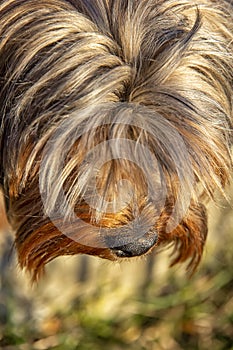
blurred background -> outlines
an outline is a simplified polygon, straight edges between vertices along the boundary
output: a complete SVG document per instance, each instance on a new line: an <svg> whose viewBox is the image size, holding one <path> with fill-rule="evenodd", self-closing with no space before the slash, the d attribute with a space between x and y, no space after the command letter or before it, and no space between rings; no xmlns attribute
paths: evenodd
<svg viewBox="0 0 233 350"><path fill-rule="evenodd" d="M37 285L31 285L29 276L19 269L15 255L12 235L6 221L3 209L1 207L0 259L0 349L9 350L40 350L47 349L76 350L97 350L101 349L119 350L124 349L143 350L228 350L233 349L233 268L232 264L233 252L233 210L229 203L224 202L218 205L211 205L209 212L209 235L202 261L196 273L190 280L185 273L185 266L180 265L169 269L169 251L125 263L111 263L93 257L81 256L59 258L47 266L46 274Z"/></svg>

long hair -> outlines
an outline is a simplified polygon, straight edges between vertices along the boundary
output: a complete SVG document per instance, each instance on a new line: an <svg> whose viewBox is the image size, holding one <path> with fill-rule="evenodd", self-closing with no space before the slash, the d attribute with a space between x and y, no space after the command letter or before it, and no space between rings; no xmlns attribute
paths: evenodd
<svg viewBox="0 0 233 350"><path fill-rule="evenodd" d="M207 222L204 204L209 197L213 198L217 189L222 192L229 179L232 166L231 154L233 61L233 9L230 1L202 0L39 0L2 0L0 4L0 46L1 182L5 195L9 220L16 233L16 246L21 266L30 269L35 279L42 272L45 264L59 255L83 253L95 255L113 260L120 256L119 248L144 235L155 246L174 244L174 263L189 260L189 267L192 272L200 260L207 232Z"/></svg>

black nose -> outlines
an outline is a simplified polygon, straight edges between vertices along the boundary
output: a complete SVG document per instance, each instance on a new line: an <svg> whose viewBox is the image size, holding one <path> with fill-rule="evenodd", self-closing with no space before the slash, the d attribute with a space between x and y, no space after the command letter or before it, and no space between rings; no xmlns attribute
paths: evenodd
<svg viewBox="0 0 233 350"><path fill-rule="evenodd" d="M156 244L158 237L156 233L154 232L150 232L131 242L124 245L118 246L111 248L112 252L118 257L123 258L127 258L131 257L140 256L146 253L151 248Z"/></svg>

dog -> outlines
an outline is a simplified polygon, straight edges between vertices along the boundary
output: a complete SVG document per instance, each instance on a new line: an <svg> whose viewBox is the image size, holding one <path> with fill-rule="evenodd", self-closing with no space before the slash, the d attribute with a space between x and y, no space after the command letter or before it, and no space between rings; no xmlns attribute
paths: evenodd
<svg viewBox="0 0 233 350"><path fill-rule="evenodd" d="M186 261L188 271L193 274L201 258L208 230L206 204L220 192L224 195L232 171L233 55L233 4L230 0L12 0L0 0L0 40L1 186L4 192L7 216L16 236L15 243L20 266L31 272L33 281L42 275L46 263L61 255L88 254L115 261L145 255L166 246L173 246L173 264Z"/></svg>

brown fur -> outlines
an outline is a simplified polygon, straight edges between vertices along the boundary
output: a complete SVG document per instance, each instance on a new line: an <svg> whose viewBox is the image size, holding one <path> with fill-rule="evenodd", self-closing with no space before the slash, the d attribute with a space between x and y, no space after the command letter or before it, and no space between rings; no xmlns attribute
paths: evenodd
<svg viewBox="0 0 233 350"><path fill-rule="evenodd" d="M207 233L207 223L205 203L209 197L214 198L216 191L224 192L224 187L229 181L232 164L231 153L233 70L233 9L230 0L66 0L2 0L0 4L0 43L1 183L4 190L9 220L16 233L16 243L20 265L30 270L35 280L40 275L46 263L58 256L81 253L95 255L112 260L120 258L140 255L166 244L174 244L175 257L172 264L189 260L188 269L193 272L200 260Z"/></svg>

